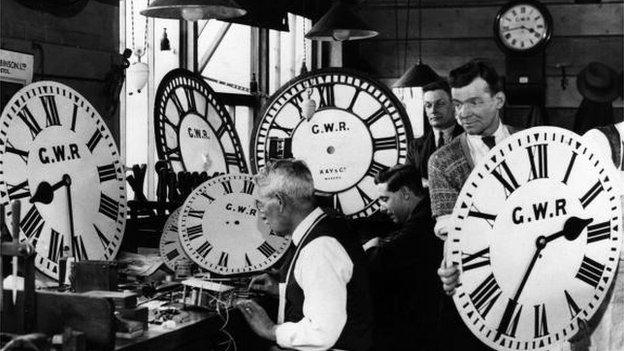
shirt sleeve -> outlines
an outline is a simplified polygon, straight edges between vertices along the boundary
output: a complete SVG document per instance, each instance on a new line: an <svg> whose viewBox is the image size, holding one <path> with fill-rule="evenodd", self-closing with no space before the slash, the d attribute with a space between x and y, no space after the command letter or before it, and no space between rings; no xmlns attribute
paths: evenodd
<svg viewBox="0 0 624 351"><path fill-rule="evenodd" d="M304 293L303 313L304 317L298 322L288 322L278 325L276 329L276 339L279 346L286 348L293 348L299 350L325 350L333 346L338 339L346 323L347 317L346 305L347 299L347 292L346 285L350 281L353 270L353 264L346 251L335 238L324 236L313 240L304 247L301 251L294 270L294 276Z"/></svg>

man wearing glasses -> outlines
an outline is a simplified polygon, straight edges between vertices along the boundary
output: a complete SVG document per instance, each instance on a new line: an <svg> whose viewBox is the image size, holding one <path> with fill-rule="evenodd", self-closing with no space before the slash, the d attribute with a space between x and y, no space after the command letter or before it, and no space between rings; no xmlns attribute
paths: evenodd
<svg viewBox="0 0 624 351"><path fill-rule="evenodd" d="M344 350L369 350L372 344L372 311L365 255L357 239L344 219L330 216L315 204L312 174L304 163L297 160L279 160L264 167L255 178L259 196L256 202L261 217L277 235L291 236L295 248L289 252L279 281L268 274L260 275L251 280L250 289L262 291L279 298L278 320L276 325L260 305L251 300L239 301L238 306L253 330L262 337L276 341L280 347L301 350L337 349Z"/></svg>

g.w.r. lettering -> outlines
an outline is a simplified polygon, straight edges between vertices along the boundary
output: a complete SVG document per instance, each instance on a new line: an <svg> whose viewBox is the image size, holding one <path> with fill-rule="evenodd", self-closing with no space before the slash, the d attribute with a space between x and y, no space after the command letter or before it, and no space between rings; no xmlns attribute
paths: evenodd
<svg viewBox="0 0 624 351"><path fill-rule="evenodd" d="M71 143L67 145L54 145L47 147L41 147L38 152L39 158L42 164L46 164L55 163L77 159L81 158L79 152L78 145L74 143Z"/></svg>

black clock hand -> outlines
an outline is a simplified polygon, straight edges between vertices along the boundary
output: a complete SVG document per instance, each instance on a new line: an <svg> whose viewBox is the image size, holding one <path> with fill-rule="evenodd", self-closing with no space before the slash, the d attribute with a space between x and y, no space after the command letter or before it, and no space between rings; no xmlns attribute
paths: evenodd
<svg viewBox="0 0 624 351"><path fill-rule="evenodd" d="M69 175L65 174L62 179L66 187L67 201L68 211L70 230L70 239L67 243L68 251L68 257L73 257L74 256L73 252L73 248L72 241L75 236L74 228L73 213L72 201L71 194L71 179Z"/></svg>
<svg viewBox="0 0 624 351"><path fill-rule="evenodd" d="M542 250L546 247L547 243L562 236L571 241L576 240L586 226L594 220L590 219L581 219L577 217L570 217L565 222L562 230L548 236L539 236L536 241L536 250L515 294L513 298L508 304L502 317L500 322L495 341L499 338L503 331L510 322L518 300L532 270Z"/></svg>
<svg viewBox="0 0 624 351"><path fill-rule="evenodd" d="M65 180L61 178L61 180L53 185L51 185L47 182L44 181L39 184L34 194L29 201L31 203L39 202L45 204L49 204L53 201L54 193L57 190L65 184Z"/></svg>
<svg viewBox="0 0 624 351"><path fill-rule="evenodd" d="M571 241L575 240L581 233L586 226L594 220L592 219L581 219L577 217L571 217L566 220L562 230L558 232L545 237L546 243L563 236L568 240Z"/></svg>

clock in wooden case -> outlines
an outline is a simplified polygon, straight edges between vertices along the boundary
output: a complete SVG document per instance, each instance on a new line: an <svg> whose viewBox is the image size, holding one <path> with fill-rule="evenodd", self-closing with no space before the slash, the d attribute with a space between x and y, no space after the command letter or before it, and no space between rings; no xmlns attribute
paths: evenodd
<svg viewBox="0 0 624 351"><path fill-rule="evenodd" d="M512 135L491 150L486 161L474 169L460 193L453 214L454 225L447 241L447 261L461 268L460 283L453 297L457 308L465 323L480 340L496 350L548 350L577 334L581 325L592 317L605 297L613 280L622 244L622 213L617 185L618 174L574 133L556 127L536 127Z"/></svg>
<svg viewBox="0 0 624 351"><path fill-rule="evenodd" d="M507 3L499 11L494 21L494 37L499 47L505 54L505 90L509 104L516 105L543 105L545 101L545 49L551 38L553 30L553 20L547 7L537 0L515 0Z"/></svg>
<svg viewBox="0 0 624 351"><path fill-rule="evenodd" d="M257 191L252 176L243 174L230 174L215 177L203 183L192 192L181 207L178 227L181 245L191 259L204 269L220 275L230 275L247 273L267 269L282 256L289 246L291 238L275 235L262 220L255 205Z"/></svg>
<svg viewBox="0 0 624 351"><path fill-rule="evenodd" d="M216 94L204 80L201 76L183 69L175 69L166 74L163 78L157 90L154 109L156 146L159 159L167 161L171 168L175 171L201 172L205 171L209 174L220 173L247 173L247 166L235 127L225 107L219 100Z"/></svg>
<svg viewBox="0 0 624 351"><path fill-rule="evenodd" d="M285 84L268 102L261 118L255 127L250 147L252 169L256 171L263 167L276 152L272 148L281 146L290 151L291 156L305 161L312 173L317 194L332 197L333 206L351 218L368 216L380 208L373 180L377 173L406 160L408 144L412 134L410 124L403 106L387 87L368 76L344 69L330 68L315 71L298 77ZM316 101L317 110L309 120L301 115L307 98Z"/></svg>
<svg viewBox="0 0 624 351"><path fill-rule="evenodd" d="M69 87L59 83L48 81L41 81L24 87L12 97L0 116L0 201L7 209L7 219L11 216L9 203L13 200L21 200L20 238L31 242L36 249L35 266L49 277L58 278L58 261L66 246L77 260L112 260L119 249L124 232L127 210L126 203L125 174L115 142L109 130L97 111L84 97Z"/></svg>

